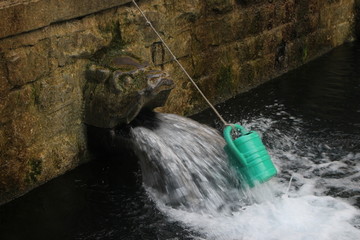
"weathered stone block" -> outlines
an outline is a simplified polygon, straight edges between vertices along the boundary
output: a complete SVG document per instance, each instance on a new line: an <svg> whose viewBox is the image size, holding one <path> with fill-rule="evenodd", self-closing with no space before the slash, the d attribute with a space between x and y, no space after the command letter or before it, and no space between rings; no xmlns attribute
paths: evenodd
<svg viewBox="0 0 360 240"><path fill-rule="evenodd" d="M357 39L360 39L360 0L356 0L355 3L355 8L354 12L355 16L355 25L354 23L355 31Z"/></svg>
<svg viewBox="0 0 360 240"><path fill-rule="evenodd" d="M223 42L229 42L234 39L233 28L232 22L229 21L231 17L229 16L225 16L221 19L212 19L208 21L205 21L195 27L194 32L194 36L201 45L201 47L205 49L212 46L219 46Z"/></svg>
<svg viewBox="0 0 360 240"><path fill-rule="evenodd" d="M206 5L207 9L208 9L215 12L216 13L222 13L220 14L226 13L230 11L234 8L234 1L232 0L208 0L207 2L206 0Z"/></svg>
<svg viewBox="0 0 360 240"><path fill-rule="evenodd" d="M38 128L38 123L40 119L40 116L36 114L36 112L30 110L27 112L25 112L13 119L11 121L8 129L5 130L7 137L10 141L11 147L15 149L21 150L35 143L38 137L42 134Z"/></svg>
<svg viewBox="0 0 360 240"><path fill-rule="evenodd" d="M78 64L80 63L67 66L63 69L59 69L51 74L51 75L38 81L34 85L34 92L35 96L36 104L40 111L50 114L59 110L70 104L75 101L80 101L81 97L81 84L79 80L79 72L85 68L85 64Z"/></svg>
<svg viewBox="0 0 360 240"><path fill-rule="evenodd" d="M71 35L67 35L56 38L51 38L51 57L54 57L57 61L59 67L62 67L73 62L78 58L89 58L99 49L104 46L108 45L111 39L110 37L104 38L99 31L94 33L89 31L79 31Z"/></svg>
<svg viewBox="0 0 360 240"><path fill-rule="evenodd" d="M0 39L9 36L41 28L49 25L52 23L59 22L87 15L99 11L122 5L129 2L129 0L109 0L105 1L99 0L79 0L75 1L71 0L64 0L60 1L56 0L22 0L16 1L16 4L12 4L12 0L6 0L1 2L0 9L0 15L2 19L0 23Z"/></svg>
<svg viewBox="0 0 360 240"><path fill-rule="evenodd" d="M33 97L33 93L32 86L28 85L28 86L21 87L23 88L13 90L4 96L2 96L2 99L0 105L0 123L5 123L11 120L12 119L17 117L23 113L28 111L29 106L32 104L34 98Z"/></svg>
<svg viewBox="0 0 360 240"><path fill-rule="evenodd" d="M9 91L11 87L8 81L8 73L7 64L3 52L2 54L0 50L0 97L3 96L5 96Z"/></svg>
<svg viewBox="0 0 360 240"><path fill-rule="evenodd" d="M21 86L27 83L35 81L41 77L46 75L49 71L48 57L49 45L49 41L45 40L40 42L34 46L27 47L27 46L9 51L4 54L4 59L6 63L7 67L8 75L8 80L11 85L15 87Z"/></svg>

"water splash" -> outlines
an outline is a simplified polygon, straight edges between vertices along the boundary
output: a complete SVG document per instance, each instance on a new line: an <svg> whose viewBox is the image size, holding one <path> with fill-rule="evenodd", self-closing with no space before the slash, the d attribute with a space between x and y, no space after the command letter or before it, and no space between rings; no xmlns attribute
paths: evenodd
<svg viewBox="0 0 360 240"><path fill-rule="evenodd" d="M202 211L215 212L232 204L232 208L244 205L249 201L243 192L238 190L239 183L234 172L229 169L226 160L226 156L222 148L225 144L224 140L215 130L200 124L194 121L171 114L157 114L154 120L160 122L159 127L153 129L149 129L145 127L137 127L132 130L132 135L140 161L144 184L153 197L170 206L175 207L189 211L198 211L200 208Z"/></svg>
<svg viewBox="0 0 360 240"><path fill-rule="evenodd" d="M253 189L242 188L234 172L229 168L223 148L225 144L223 139L216 130L200 124L192 120L171 114L157 114L152 121L158 121L158 126L153 128L135 127L131 133L135 148L140 160L145 188L160 210L170 217L172 221L181 222L190 229L199 233L206 239L319 239L323 240L332 239L346 239L351 240L360 238L360 230L355 226L356 216L360 214L359 210L347 203L324 194L317 185L320 178L313 174L306 175L310 168L311 174L315 168L325 170L342 171L342 165L327 160L325 153L319 165L314 164L312 157L316 151L311 151L307 154L297 154L298 147L298 138L293 134L287 135L279 131L272 131L276 122L264 118L260 118L253 122L263 127L264 136L271 140L270 152L281 172L277 178L266 184L259 185ZM293 175L293 183L288 191L289 178ZM272 134L268 134L266 130L271 130Z"/></svg>
<svg viewBox="0 0 360 240"><path fill-rule="evenodd" d="M281 239L304 240L308 240L319 239L323 240L346 239L358 239L360 235L359 230L355 228L350 222L356 210L346 203L330 197L318 197L309 195L297 198L279 198L274 202L266 202L259 204L254 204L241 211L235 212L231 216L219 214L214 216L201 213L191 213L160 205L160 208L165 212L173 219L181 221L194 230L202 233L205 239L228 240L243 239L260 240L277 240Z"/></svg>

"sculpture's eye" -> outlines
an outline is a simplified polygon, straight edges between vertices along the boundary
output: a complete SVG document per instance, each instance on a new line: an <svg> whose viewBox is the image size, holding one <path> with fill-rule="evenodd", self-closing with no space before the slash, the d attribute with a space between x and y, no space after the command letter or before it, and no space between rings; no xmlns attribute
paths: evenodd
<svg viewBox="0 0 360 240"><path fill-rule="evenodd" d="M112 85L116 92L119 93L126 91L126 90L131 88L134 82L134 79L132 75L127 73L123 73L119 71L114 73L112 81Z"/></svg>
<svg viewBox="0 0 360 240"><path fill-rule="evenodd" d="M123 78L122 79L124 86L127 86L133 83L133 77L129 75L125 75L121 77Z"/></svg>
<svg viewBox="0 0 360 240"><path fill-rule="evenodd" d="M124 91L122 80L122 76L119 74L114 74L113 79L112 77L112 81L110 81L110 86L112 86L116 93L120 93Z"/></svg>

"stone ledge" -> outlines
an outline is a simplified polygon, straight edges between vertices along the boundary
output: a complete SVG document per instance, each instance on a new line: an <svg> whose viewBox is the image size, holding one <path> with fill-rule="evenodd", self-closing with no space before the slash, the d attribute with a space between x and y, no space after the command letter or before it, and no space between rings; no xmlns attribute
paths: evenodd
<svg viewBox="0 0 360 240"><path fill-rule="evenodd" d="M63 1L55 0L24 0L20 1L6 0L0 4L0 14L1 18L0 25L0 39L2 38L37 29L47 26L53 23L80 17L103 10L122 5L131 2L130 0L109 0L105 1L101 0L61 0Z"/></svg>

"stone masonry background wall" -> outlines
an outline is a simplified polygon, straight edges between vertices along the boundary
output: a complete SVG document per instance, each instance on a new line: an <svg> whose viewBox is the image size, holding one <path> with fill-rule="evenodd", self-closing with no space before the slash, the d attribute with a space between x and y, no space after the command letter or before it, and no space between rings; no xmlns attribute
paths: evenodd
<svg viewBox="0 0 360 240"><path fill-rule="evenodd" d="M251 1L241 0L235 1L229 0L191 1L159 1L150 1L150 6L143 6L146 13L155 26L161 33L172 49L212 102L218 103L258 85L306 62L353 38L354 10L354 0L348 0L337 1L319 0L300 1L296 0L265 0ZM164 111L175 112L181 114L191 114L204 108L205 104L200 96L180 71L178 67L171 63L171 58L134 8L129 8L125 14L121 23L123 40L127 43L126 49L138 55L144 56L155 64L164 67L178 82L177 87L173 92Z"/></svg>
<svg viewBox="0 0 360 240"><path fill-rule="evenodd" d="M82 89L85 81L84 71L92 55L116 40L119 47L169 72L178 85L172 92L166 105L160 111L176 113L186 115L194 113L206 107L205 103L179 69L136 9L130 3L95 13L88 13L71 20L50 22L48 25L0 38L0 203L4 203L61 174L89 159L86 143L85 127L82 121L83 115ZM151 0L138 2L182 63L212 102L218 103L258 85L306 62L347 41L354 38L355 13L354 0L206 0ZM70 7L76 8L76 1L72 1Z"/></svg>
<svg viewBox="0 0 360 240"><path fill-rule="evenodd" d="M357 40L359 40L360 36L360 0L355 0L355 32Z"/></svg>

